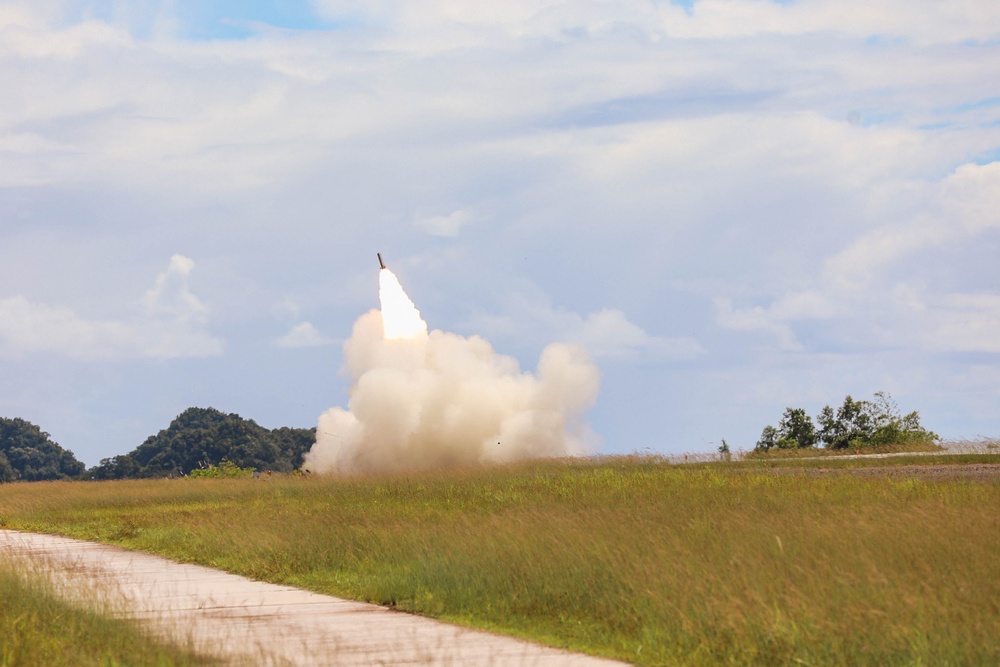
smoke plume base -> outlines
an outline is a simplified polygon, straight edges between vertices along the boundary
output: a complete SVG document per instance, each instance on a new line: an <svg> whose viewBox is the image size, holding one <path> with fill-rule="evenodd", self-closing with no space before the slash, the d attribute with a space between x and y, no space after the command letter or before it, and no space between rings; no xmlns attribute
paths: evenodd
<svg viewBox="0 0 1000 667"><path fill-rule="evenodd" d="M380 311L372 310L358 318L344 347L345 366L351 381L348 409L334 407L319 417L316 443L306 456L304 467L315 472L356 472L412 470L547 457L573 456L589 453L596 439L582 420L586 411L595 403L600 375L582 346L560 343L549 344L543 351L535 374L521 371L516 358L498 354L484 338L429 329L391 271L383 268L380 272Z"/></svg>

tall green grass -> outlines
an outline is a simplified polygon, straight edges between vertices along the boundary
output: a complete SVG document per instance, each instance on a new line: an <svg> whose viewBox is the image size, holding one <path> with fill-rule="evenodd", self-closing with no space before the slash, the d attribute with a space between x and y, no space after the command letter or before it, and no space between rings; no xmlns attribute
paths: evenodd
<svg viewBox="0 0 1000 667"><path fill-rule="evenodd" d="M673 466L644 458L593 462L544 462L497 468L375 477L25 484L0 486L0 525L105 541L221 568L257 578L395 606L402 609L640 663L680 665L750 664L869 665L994 665L1000 663L1000 519L1000 484L837 475L820 477L705 466Z"/></svg>
<svg viewBox="0 0 1000 667"><path fill-rule="evenodd" d="M218 663L207 658L200 657L183 647L171 646L148 636L133 624L102 611L97 601L85 607L68 602L54 592L50 583L44 575L35 571L25 571L25 566L0 556L0 667L45 667L113 666L118 665L139 666L208 665Z"/></svg>

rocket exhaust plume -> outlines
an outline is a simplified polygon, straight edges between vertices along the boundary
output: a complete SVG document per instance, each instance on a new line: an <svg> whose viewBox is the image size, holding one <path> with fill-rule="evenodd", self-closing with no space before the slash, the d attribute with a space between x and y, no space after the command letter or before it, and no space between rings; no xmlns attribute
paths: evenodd
<svg viewBox="0 0 1000 667"><path fill-rule="evenodd" d="M515 358L496 353L486 340L478 336L466 337L438 330L428 331L427 325L391 270L387 269L379 256L379 310L372 310L358 318L344 347L345 365L351 379L348 408L333 407L320 416L315 444L305 457L304 468L318 473L408 470L588 453L596 438L582 420L585 413L595 402L600 376L583 347L555 342L544 348L535 374L521 371Z"/></svg>

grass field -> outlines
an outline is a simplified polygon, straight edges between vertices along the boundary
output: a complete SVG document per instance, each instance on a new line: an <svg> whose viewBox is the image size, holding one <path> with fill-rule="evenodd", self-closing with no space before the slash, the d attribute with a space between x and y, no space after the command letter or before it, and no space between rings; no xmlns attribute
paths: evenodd
<svg viewBox="0 0 1000 667"><path fill-rule="evenodd" d="M1000 487L999 483L852 475L775 474L758 461L677 467L654 459L539 462L502 467L391 476L178 480L0 485L0 527L62 534L145 550L262 579L380 603L457 622L542 640L551 644L646 664L993 665L1000 663ZM971 455L974 461L999 462L996 455ZM823 461L824 467L856 463Z"/></svg>
<svg viewBox="0 0 1000 667"><path fill-rule="evenodd" d="M0 557L0 667L32 666L63 667L127 665L131 666L204 665L218 664L209 659L197 656L184 648L164 644L142 633L138 627L104 613L99 603L84 607L68 603L54 593L48 580L38 572L26 573L12 562Z"/></svg>

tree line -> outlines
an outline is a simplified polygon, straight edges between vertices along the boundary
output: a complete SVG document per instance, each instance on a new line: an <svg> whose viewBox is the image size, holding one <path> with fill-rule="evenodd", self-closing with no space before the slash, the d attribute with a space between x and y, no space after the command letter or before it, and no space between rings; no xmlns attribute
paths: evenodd
<svg viewBox="0 0 1000 667"><path fill-rule="evenodd" d="M815 423L803 408L787 407L777 427L769 425L764 428L754 450L760 452L775 449L787 449L815 447L821 443L824 448L833 450L862 449L917 443L929 443L939 440L939 436L921 426L918 411L901 415L895 402L887 392L876 392L872 400L854 400L850 395L846 396L840 407L835 410L828 405L821 410Z"/></svg>
<svg viewBox="0 0 1000 667"><path fill-rule="evenodd" d="M102 459L98 465L89 469L70 452L51 440L50 435L28 421L17 418L0 418L0 482L76 479L92 479L96 480L185 476L195 470L220 465L224 459L241 467L263 471L290 472L301 467L304 455L315 441L315 429L281 427L276 429L267 429L236 414L227 414L213 408L189 408L176 417L167 428L148 438L131 453Z"/></svg>
<svg viewBox="0 0 1000 667"><path fill-rule="evenodd" d="M89 469L70 452L51 440L50 435L28 421L18 418L0 418L0 482L75 479L99 480L185 476L193 471L221 465L225 461L240 468L260 471L290 472L301 468L304 456L315 441L316 429L288 428L266 429L252 420L210 408L191 407L179 414L167 428L148 438L131 453L102 459L98 465ZM836 411L827 404L814 421L802 408L787 407L777 426L765 426L754 451L808 448L820 445L832 450L860 449L938 440L939 436L921 426L917 411L901 415L889 393L877 392L872 400L854 400L849 394ZM724 455L730 450L723 440Z"/></svg>

